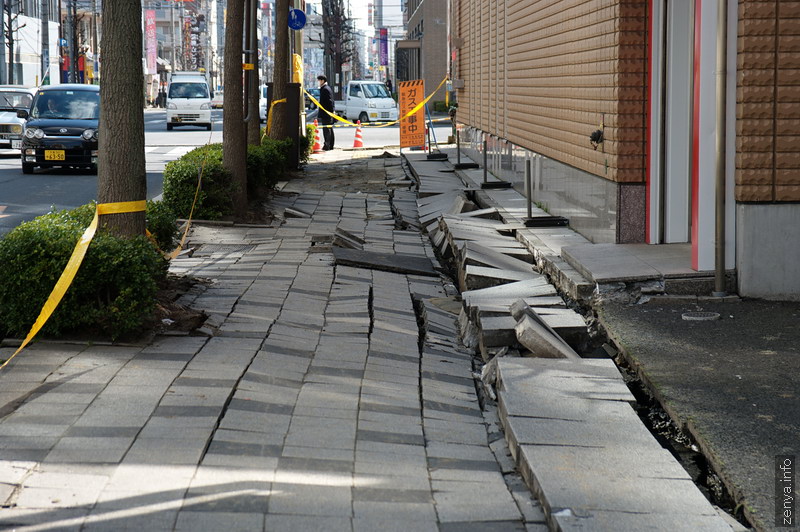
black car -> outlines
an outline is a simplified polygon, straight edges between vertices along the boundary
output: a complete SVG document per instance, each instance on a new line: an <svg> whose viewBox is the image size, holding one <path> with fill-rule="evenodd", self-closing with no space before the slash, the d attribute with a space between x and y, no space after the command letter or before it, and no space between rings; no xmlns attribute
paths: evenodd
<svg viewBox="0 0 800 532"><path fill-rule="evenodd" d="M98 125L100 105L99 87L95 85L69 84L45 86L37 90L29 111L18 111L18 116L27 119L22 141L22 171L26 174L32 173L35 167L73 167L87 168L96 172L97 166L98 134Z"/></svg>

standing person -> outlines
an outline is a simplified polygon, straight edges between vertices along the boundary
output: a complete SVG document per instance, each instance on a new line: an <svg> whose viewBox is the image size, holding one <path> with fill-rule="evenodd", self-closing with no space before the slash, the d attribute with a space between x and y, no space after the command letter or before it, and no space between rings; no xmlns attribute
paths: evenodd
<svg viewBox="0 0 800 532"><path fill-rule="evenodd" d="M393 87L392 82L390 78L387 78L386 82L385 83L386 86L390 95L390 97L393 93Z"/></svg>
<svg viewBox="0 0 800 532"><path fill-rule="evenodd" d="M320 74L317 78L319 83L320 91L319 101L323 109L333 114L335 111L333 90L327 83L327 77ZM326 151L334 149L334 133L332 127L323 127L324 144L322 149ZM334 118L325 112L319 112L319 123L324 126L332 126L334 122Z"/></svg>

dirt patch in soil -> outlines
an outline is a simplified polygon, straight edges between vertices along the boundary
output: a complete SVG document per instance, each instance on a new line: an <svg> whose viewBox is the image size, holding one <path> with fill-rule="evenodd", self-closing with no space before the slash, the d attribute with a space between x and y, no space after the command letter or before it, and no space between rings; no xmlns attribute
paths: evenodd
<svg viewBox="0 0 800 532"><path fill-rule="evenodd" d="M161 334L168 332L188 333L202 326L207 317L206 313L191 308L178 302L181 297L197 287L207 285L209 281L183 276L170 275L160 285L156 297L156 303L154 317L148 321L150 326L150 334Z"/></svg>

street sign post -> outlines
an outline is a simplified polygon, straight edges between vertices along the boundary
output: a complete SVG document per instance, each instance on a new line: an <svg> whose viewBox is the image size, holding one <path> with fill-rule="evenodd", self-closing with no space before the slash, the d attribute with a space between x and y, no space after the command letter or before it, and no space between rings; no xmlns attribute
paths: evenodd
<svg viewBox="0 0 800 532"><path fill-rule="evenodd" d="M288 25L290 29L295 30L299 30L303 29L306 23L306 14L302 10L298 9L291 9L289 13Z"/></svg>

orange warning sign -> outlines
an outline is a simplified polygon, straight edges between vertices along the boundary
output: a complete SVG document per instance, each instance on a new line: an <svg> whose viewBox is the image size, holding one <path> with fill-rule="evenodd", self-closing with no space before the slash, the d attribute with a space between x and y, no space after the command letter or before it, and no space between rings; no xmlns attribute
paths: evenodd
<svg viewBox="0 0 800 532"><path fill-rule="evenodd" d="M425 128L424 109L422 108L417 112L400 122L400 148L411 147L424 146L425 142ZM400 116L403 117L422 101L425 99L424 84L424 80L414 80L398 83L399 95Z"/></svg>

